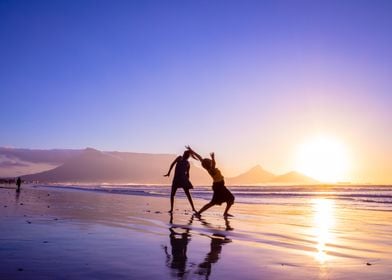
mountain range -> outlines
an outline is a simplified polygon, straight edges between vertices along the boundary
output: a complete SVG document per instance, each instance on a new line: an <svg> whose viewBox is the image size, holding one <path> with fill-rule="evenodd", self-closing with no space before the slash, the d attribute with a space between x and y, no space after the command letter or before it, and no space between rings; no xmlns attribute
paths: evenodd
<svg viewBox="0 0 392 280"><path fill-rule="evenodd" d="M90 148L79 150L58 149L54 150L38 150L7 148L0 147L0 177L6 177L23 176L24 180L30 181L72 183L88 183L147 184L170 184L171 179L163 176L177 155L171 154L157 154L122 152L105 152ZM231 185L281 184L318 184L316 180L294 171L281 175L277 175L265 170L258 165L235 177L226 177L226 184ZM191 170L190 174L192 182L196 185L211 185L211 180L206 171L201 168L199 164L191 160Z"/></svg>

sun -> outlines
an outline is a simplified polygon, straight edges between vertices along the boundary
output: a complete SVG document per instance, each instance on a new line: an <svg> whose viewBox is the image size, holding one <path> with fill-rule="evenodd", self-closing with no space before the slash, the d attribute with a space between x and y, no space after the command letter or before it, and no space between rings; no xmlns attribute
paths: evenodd
<svg viewBox="0 0 392 280"><path fill-rule="evenodd" d="M296 170L321 182L333 183L347 180L347 174L349 167L349 158L347 149L344 144L335 138L323 136L318 136L311 139L299 146L296 157Z"/></svg>

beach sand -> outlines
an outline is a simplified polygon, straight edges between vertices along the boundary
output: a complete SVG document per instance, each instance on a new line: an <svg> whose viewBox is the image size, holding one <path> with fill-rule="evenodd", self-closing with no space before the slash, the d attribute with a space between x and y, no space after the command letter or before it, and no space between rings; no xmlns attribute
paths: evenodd
<svg viewBox="0 0 392 280"><path fill-rule="evenodd" d="M172 222L168 211L170 198L117 194L45 187L24 187L18 198L14 189L0 188L0 279L373 279L392 279L392 213L388 211L363 210L337 207L333 200L324 198L310 199L305 206L236 203L231 210L234 217L226 220L222 217L224 206L211 208L199 219L193 217L188 202L180 197L176 201ZM205 204L206 200L195 200L195 205L198 209Z"/></svg>

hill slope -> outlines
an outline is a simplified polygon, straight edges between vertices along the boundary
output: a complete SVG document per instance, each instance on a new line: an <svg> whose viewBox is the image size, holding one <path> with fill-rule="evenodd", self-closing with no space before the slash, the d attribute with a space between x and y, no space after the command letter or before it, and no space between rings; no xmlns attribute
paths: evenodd
<svg viewBox="0 0 392 280"><path fill-rule="evenodd" d="M0 177L7 177L22 176L26 180L46 182L79 183L114 183L125 184L129 183L142 184L171 184L172 178L163 177L176 155L170 154L157 154L122 152L104 152L89 148L82 150L39 150L4 148L0 148ZM277 176L258 165L231 179L226 173L226 185L282 184L315 184L319 182L297 172L291 172ZM205 170L193 164L195 160L191 160L191 179L194 185L211 185L212 180Z"/></svg>
<svg viewBox="0 0 392 280"><path fill-rule="evenodd" d="M265 170L259 165L257 165L249 170L235 177L229 178L227 178L227 184L232 185L248 184L249 185L262 183L269 182L277 176L273 174L272 173Z"/></svg>
<svg viewBox="0 0 392 280"><path fill-rule="evenodd" d="M89 148L84 150L81 154L68 160L63 164L53 169L39 173L23 176L27 180L34 180L48 182L71 182L94 183L100 183L104 182L111 183L125 183L148 184L169 184L172 180L162 176L167 172L171 163L176 155L162 154L149 154L135 153L113 152L103 152ZM191 170L191 178L197 183L201 183L206 182L207 175L198 168L193 166Z"/></svg>
<svg viewBox="0 0 392 280"><path fill-rule="evenodd" d="M281 175L276 177L275 179L271 181L271 183L280 184L315 184L319 183L319 182L310 177L304 175L298 172L294 171Z"/></svg>

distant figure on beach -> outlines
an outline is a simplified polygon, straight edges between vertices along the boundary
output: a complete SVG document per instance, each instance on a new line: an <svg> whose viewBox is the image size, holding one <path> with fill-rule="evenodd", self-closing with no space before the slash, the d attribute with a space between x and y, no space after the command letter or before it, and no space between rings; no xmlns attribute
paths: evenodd
<svg viewBox="0 0 392 280"><path fill-rule="evenodd" d="M226 217L231 216L228 212L231 207L234 203L235 198L233 194L227 189L225 185L224 178L220 171L216 166L215 158L214 153L210 153L211 159L205 158L204 159L198 154L194 151L188 146L187 148L190 152L192 156L196 157L201 163L204 169L209 173L213 180L213 184L212 187L213 191L213 195L212 200L201 208L197 214L199 215L206 210L215 205L220 205L224 202L226 202L226 208L223 215Z"/></svg>
<svg viewBox="0 0 392 280"><path fill-rule="evenodd" d="M194 212L197 212L194 206L192 198L189 190L194 188L189 179L190 164L188 160L191 154L190 150L185 150L182 156L178 156L172 163L170 166L168 173L163 176L169 177L172 169L175 165L175 172L172 184L170 202L171 204L169 213L173 212L174 201L174 197L178 188L183 188L184 191Z"/></svg>
<svg viewBox="0 0 392 280"><path fill-rule="evenodd" d="M18 192L19 194L21 186L22 182L21 178L19 176L16 181L16 182L17 187L16 192Z"/></svg>

